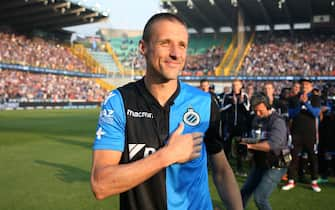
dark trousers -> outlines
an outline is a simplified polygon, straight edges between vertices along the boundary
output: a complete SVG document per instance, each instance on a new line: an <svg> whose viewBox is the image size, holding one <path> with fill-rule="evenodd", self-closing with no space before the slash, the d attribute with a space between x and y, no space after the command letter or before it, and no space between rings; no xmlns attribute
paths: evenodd
<svg viewBox="0 0 335 210"><path fill-rule="evenodd" d="M308 160L310 164L310 171L312 180L313 180L317 179L318 175L318 163L317 148L315 138L314 138L310 136L304 136L300 135L292 134L293 149L291 150L292 160L288 170L288 178L291 179L296 180L298 175L299 161L301 157L299 154L301 154L303 150L307 152L308 156Z"/></svg>

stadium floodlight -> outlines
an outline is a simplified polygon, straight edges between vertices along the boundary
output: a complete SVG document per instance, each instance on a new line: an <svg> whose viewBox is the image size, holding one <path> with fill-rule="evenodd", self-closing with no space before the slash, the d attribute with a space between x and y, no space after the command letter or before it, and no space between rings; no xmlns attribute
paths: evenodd
<svg viewBox="0 0 335 210"><path fill-rule="evenodd" d="M331 6L335 7L333 6L335 6L335 1L331 1Z"/></svg>
<svg viewBox="0 0 335 210"><path fill-rule="evenodd" d="M187 0L187 3L186 4L189 9L193 9L194 5L192 1L193 0Z"/></svg>
<svg viewBox="0 0 335 210"><path fill-rule="evenodd" d="M209 2L212 6L215 5L215 1L213 0L209 0Z"/></svg>
<svg viewBox="0 0 335 210"><path fill-rule="evenodd" d="M44 3L44 5L47 5L48 4L48 0L45 0Z"/></svg>

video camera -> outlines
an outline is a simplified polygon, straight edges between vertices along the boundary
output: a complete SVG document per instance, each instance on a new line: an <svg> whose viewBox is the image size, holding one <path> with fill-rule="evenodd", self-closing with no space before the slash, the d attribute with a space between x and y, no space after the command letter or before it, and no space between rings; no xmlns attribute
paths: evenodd
<svg viewBox="0 0 335 210"><path fill-rule="evenodd" d="M231 149L233 158L241 157L241 159L247 161L252 159L253 153L247 149L247 144L255 144L259 142L260 140L261 139L253 138L248 138L234 137L232 140L232 147Z"/></svg>

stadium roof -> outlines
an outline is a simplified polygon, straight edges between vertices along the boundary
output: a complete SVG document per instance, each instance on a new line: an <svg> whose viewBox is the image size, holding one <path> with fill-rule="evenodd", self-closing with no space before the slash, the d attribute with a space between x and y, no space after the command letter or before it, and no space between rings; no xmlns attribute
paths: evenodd
<svg viewBox="0 0 335 210"><path fill-rule="evenodd" d="M108 18L108 14L89 7L83 7L80 2L77 3L66 0L2 0L0 6L0 25L8 26L18 31L25 31L35 29L39 29L51 31L62 29L64 27L72 26L96 22L102 21Z"/></svg>
<svg viewBox="0 0 335 210"><path fill-rule="evenodd" d="M244 25L254 26L261 25L265 25L272 26L280 24L311 23L315 15L318 15L322 19L334 19L335 13L335 0L162 0L162 7L174 13L175 13L184 19L190 28L195 28L198 32L206 28L213 28L216 32L222 27L236 28L238 20L238 14L243 14L244 18Z"/></svg>

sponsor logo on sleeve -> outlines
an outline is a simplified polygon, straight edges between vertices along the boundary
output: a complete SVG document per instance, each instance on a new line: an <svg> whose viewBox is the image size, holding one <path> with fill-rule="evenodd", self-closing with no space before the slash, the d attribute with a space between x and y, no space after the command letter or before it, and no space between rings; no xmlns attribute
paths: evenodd
<svg viewBox="0 0 335 210"><path fill-rule="evenodd" d="M100 113L100 121L103 123L111 123L113 122L113 118L114 110L110 109L103 109Z"/></svg>
<svg viewBox="0 0 335 210"><path fill-rule="evenodd" d="M99 141L104 134L105 136L105 133L101 127L99 127L96 133L96 137Z"/></svg>

